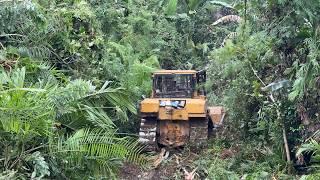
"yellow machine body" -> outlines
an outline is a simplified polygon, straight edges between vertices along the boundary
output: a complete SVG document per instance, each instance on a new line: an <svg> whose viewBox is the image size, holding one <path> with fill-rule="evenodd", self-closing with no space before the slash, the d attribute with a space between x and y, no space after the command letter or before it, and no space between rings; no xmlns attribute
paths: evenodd
<svg viewBox="0 0 320 180"><path fill-rule="evenodd" d="M147 116L151 114L148 113L154 113L156 114L158 119L161 120L189 120L189 118L194 117L206 117L207 115L207 109L206 100L204 99L185 99L177 98L173 99L157 98L151 99L153 98L149 98L142 101L140 109L142 116L147 115ZM178 109L173 108L168 106L160 107L160 102L162 101L167 102L172 100L181 100L186 102L186 104L184 108Z"/></svg>
<svg viewBox="0 0 320 180"><path fill-rule="evenodd" d="M174 147L181 146L190 141L199 142L207 139L208 133L208 124L213 124L222 123L221 118L224 117L224 112L222 107L207 107L207 102L204 90L196 86L205 81L206 80L201 81L198 72L193 70L161 70L153 73L153 88L151 97L143 100L140 104L140 113L142 120L140 130L140 138L142 142L153 143L157 145L161 145ZM205 75L201 78L205 79Z"/></svg>

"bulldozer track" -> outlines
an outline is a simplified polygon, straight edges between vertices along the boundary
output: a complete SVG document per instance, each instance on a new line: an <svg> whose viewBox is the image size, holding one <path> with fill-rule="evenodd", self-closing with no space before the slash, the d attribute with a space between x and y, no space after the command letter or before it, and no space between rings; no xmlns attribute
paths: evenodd
<svg viewBox="0 0 320 180"><path fill-rule="evenodd" d="M156 119L146 119L142 118L141 121L140 125L139 138L139 142L145 146L145 150L148 151L155 151L157 148L156 133L157 135L157 123Z"/></svg>
<svg viewBox="0 0 320 180"><path fill-rule="evenodd" d="M194 119L190 120L190 138L189 143L190 141L191 146L205 146L207 142L208 136L208 119L206 118L203 118L199 119Z"/></svg>

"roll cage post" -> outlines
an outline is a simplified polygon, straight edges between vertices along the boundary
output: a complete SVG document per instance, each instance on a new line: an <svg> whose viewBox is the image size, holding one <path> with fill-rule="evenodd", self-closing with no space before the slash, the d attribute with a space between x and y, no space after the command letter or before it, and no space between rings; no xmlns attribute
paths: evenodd
<svg viewBox="0 0 320 180"><path fill-rule="evenodd" d="M203 95L206 96L205 84L206 82L206 70L201 70L197 72L196 76L198 89L198 93L199 95Z"/></svg>

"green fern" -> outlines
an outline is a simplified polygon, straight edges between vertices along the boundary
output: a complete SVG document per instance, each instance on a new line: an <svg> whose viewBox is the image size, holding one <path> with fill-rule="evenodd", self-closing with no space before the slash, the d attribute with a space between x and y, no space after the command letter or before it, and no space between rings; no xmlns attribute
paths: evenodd
<svg viewBox="0 0 320 180"><path fill-rule="evenodd" d="M320 144L316 141L312 139L309 142L309 143L304 144L300 147L296 153L296 156L298 156L302 154L304 152L313 152L315 154L320 152Z"/></svg>
<svg viewBox="0 0 320 180"><path fill-rule="evenodd" d="M320 72L320 66L318 61L319 55L320 55L318 50L320 46L318 41L314 39L307 39L305 42L308 47L310 52L308 56L307 63L301 64L296 74L296 79L294 82L292 91L289 95L289 99L294 100L297 98L301 99L308 88L314 88L316 83L315 82L316 77L319 76Z"/></svg>
<svg viewBox="0 0 320 180"><path fill-rule="evenodd" d="M46 59L50 58L51 54L51 51L46 47L25 47L23 46L18 48L18 51L22 57L27 56L25 57L29 57L33 59Z"/></svg>
<svg viewBox="0 0 320 180"><path fill-rule="evenodd" d="M99 127L103 129L108 130L115 128L115 125L111 118L105 111L105 109L99 108L94 108L94 105L88 106L89 105L84 105L85 110L87 115L86 116L87 120L91 122L91 123L97 127Z"/></svg>
<svg viewBox="0 0 320 180"><path fill-rule="evenodd" d="M19 68L10 73L3 72L0 75L0 109L1 107L0 116L0 126L3 130L7 132L11 132L23 137L31 137L40 135L48 135L49 131L50 121L52 121L54 113L52 107L48 101L48 97L45 95L49 94L49 90L45 89L41 87L25 87L25 80L26 72L25 68Z"/></svg>
<svg viewBox="0 0 320 180"><path fill-rule="evenodd" d="M143 147L138 144L136 140L128 137L122 138L116 137L116 133L113 131L107 131L96 129L80 129L71 136L66 139L60 138L56 147L54 143L50 149L52 154L56 156L57 155L61 157L65 163L65 167L76 166L80 166L90 162L95 164L94 168L98 167L102 170L108 173L112 173L112 166L115 165L114 162L128 161L134 163L142 164L145 163L145 159L139 155L141 152ZM89 169L93 170L92 167Z"/></svg>
<svg viewBox="0 0 320 180"><path fill-rule="evenodd" d="M32 179L41 179L45 177L46 176L50 176L49 166L47 162L46 162L44 158L39 151L37 151L33 153L26 158L26 161L31 163L32 164L34 168L32 173L31 176Z"/></svg>

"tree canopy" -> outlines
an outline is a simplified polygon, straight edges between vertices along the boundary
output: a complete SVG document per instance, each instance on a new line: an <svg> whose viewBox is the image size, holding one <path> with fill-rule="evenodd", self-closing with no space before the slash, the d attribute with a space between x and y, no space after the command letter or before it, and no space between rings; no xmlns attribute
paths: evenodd
<svg viewBox="0 0 320 180"><path fill-rule="evenodd" d="M149 96L151 91L151 73L157 69L206 69L208 74L206 86L208 103L212 105L222 105L227 108L228 119L220 136L212 140L205 152L201 152L203 157L193 162L192 166L196 167L200 178L219 179L299 178L300 167L311 165L306 160L311 159L310 163L319 161L320 96L320 4L318 0L301 1L297 0L224 0L218 1L202 0L0 0L0 179L102 179L117 178L119 169L125 161L142 167L147 163L147 159L136 139L139 124L137 116L137 105L142 95ZM301 179L317 179L320 175L318 167L310 166ZM223 149L230 149L236 152L232 158L222 158L213 152L223 152Z"/></svg>

